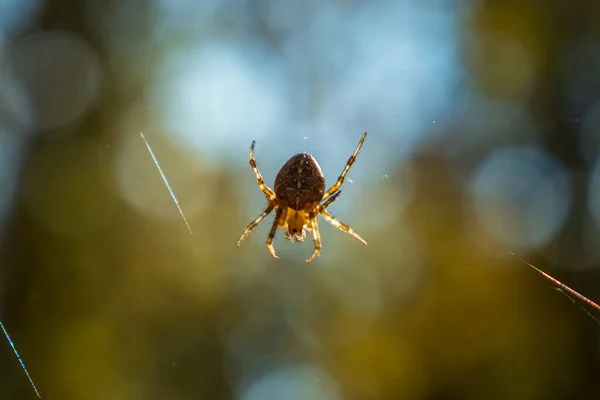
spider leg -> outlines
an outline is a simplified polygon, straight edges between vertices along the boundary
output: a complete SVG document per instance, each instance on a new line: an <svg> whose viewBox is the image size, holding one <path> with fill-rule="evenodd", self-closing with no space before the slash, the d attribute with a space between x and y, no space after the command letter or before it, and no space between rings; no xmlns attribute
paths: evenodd
<svg viewBox="0 0 600 400"><path fill-rule="evenodd" d="M330 187L324 195L322 201L325 200L335 193L341 186L345 179L345 177L356 158L360 150L367 135L366 131L362 136L360 141L354 152L350 158L349 158L347 163L343 171L334 185Z"/></svg>
<svg viewBox="0 0 600 400"><path fill-rule="evenodd" d="M248 225L238 240L236 246L238 246L239 247L242 241L266 216L272 211L274 207L274 203L272 203L268 205L268 206L262 213L249 224Z"/></svg>
<svg viewBox="0 0 600 400"><path fill-rule="evenodd" d="M279 258L276 254L274 247L272 243L277 229L278 227L279 221L284 210L283 208L277 207L275 217L270 231L266 242L267 247L269 251L273 258L277 259Z"/></svg>
<svg viewBox="0 0 600 400"><path fill-rule="evenodd" d="M332 203L336 200L341 193L341 191L338 191L335 193L324 202L320 207L324 209L325 209Z"/></svg>
<svg viewBox="0 0 600 400"><path fill-rule="evenodd" d="M275 199L275 195L271 188L266 185L262 176L258 168L254 157L254 153L255 141L252 141L249 156L249 162L253 170L257 180L260 190L266 195L269 200Z"/></svg>
<svg viewBox="0 0 600 400"><path fill-rule="evenodd" d="M349 234L356 239L365 245L368 243L363 239L347 225L338 220L326 211L325 209L321 208L319 211L324 218L335 227Z"/></svg>
<svg viewBox="0 0 600 400"><path fill-rule="evenodd" d="M310 223L314 241L315 248L313 254L306 260L306 264L312 261L319 253L322 247L321 242L320 233L318 227L318 217L316 216L312 218Z"/></svg>

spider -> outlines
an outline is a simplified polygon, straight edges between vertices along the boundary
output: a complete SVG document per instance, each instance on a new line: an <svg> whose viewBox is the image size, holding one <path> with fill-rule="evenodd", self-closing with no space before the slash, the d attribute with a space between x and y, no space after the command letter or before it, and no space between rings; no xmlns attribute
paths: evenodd
<svg viewBox="0 0 600 400"><path fill-rule="evenodd" d="M247 226L237 242L238 248L244 238L272 211L275 210L275 217L265 245L274 258L278 259L273 245L273 241L277 228L285 230L285 236L287 240L301 242L306 238L306 230L312 233L314 241L314 252L305 262L310 263L319 253L322 247L318 224L318 215L321 214L329 223L352 236L363 244L368 244L360 236L349 227L332 216L326 209L341 193L340 189L349 170L356 158L367 135L366 131L335 184L325 191L325 179L321 169L314 157L307 153L300 153L293 156L282 166L275 179L273 190L266 185L254 158L255 140L251 145L249 155L249 162L255 174L259 187L268 199L268 204L265 210Z"/></svg>

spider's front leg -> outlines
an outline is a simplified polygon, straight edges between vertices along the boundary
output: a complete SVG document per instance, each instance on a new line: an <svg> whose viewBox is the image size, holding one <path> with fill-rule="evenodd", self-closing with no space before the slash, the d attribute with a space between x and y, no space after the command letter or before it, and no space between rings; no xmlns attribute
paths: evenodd
<svg viewBox="0 0 600 400"><path fill-rule="evenodd" d="M249 162L257 180L258 185L260 189L271 202L275 197L273 190L266 185L264 180L258 168L254 157L254 153L255 141L252 142L249 154Z"/></svg>
<svg viewBox="0 0 600 400"><path fill-rule="evenodd" d="M366 131L362 136L357 147L354 152L350 157L344 169L335 184L328 189L324 195L322 201L327 199L331 196L336 192L337 192L342 185L348 172L355 161L358 154L360 150L367 135Z"/></svg>
<svg viewBox="0 0 600 400"><path fill-rule="evenodd" d="M336 192L323 203L320 207L321 209L325 209L332 203L336 200L341 193L341 190L339 190Z"/></svg>

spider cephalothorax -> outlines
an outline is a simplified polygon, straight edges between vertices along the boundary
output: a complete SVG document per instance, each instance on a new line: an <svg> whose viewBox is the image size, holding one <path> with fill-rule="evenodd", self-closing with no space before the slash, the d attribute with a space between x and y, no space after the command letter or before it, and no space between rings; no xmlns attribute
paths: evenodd
<svg viewBox="0 0 600 400"><path fill-rule="evenodd" d="M255 142L253 141L250 150L249 162L256 176L259 187L268 198L268 206L259 216L248 225L237 242L237 247L250 232L260 222L275 208L275 217L266 243L269 251L274 258L278 258L275 252L272 242L278 228L285 230L285 239L301 242L306 238L306 230L313 233L315 249L310 258L305 261L310 262L318 255L321 248L320 234L318 228L318 215L320 214L329 222L336 227L346 232L361 242L366 245L365 241L348 226L342 223L327 212L326 208L340 195L339 190L366 137L366 131L337 181L332 187L325 191L325 179L320 167L314 157L307 153L299 153L290 158L282 167L275 178L274 191L265 184L254 159L254 150Z"/></svg>

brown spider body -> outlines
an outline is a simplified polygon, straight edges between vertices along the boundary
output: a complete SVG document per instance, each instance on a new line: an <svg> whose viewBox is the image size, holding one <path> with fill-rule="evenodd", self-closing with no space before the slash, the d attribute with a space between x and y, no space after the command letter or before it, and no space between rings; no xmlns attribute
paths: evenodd
<svg viewBox="0 0 600 400"><path fill-rule="evenodd" d="M250 232L260 222L275 208L276 214L266 243L269 251L274 258L278 258L272 244L277 228L285 230L286 239L301 242L306 238L306 230L312 232L315 244L315 249L311 257L305 261L310 262L319 254L321 247L321 241L318 226L318 219L319 213L330 223L366 245L365 241L349 227L332 216L326 209L340 194L339 190L366 137L367 133L365 132L353 154L349 159L342 173L335 184L325 192L325 179L323 173L315 158L307 153L300 153L293 156L282 166L275 179L274 186L274 191L265 184L254 159L254 140L251 145L249 161L254 172L259 186L268 199L268 206L259 216L248 225L237 242L237 247Z"/></svg>
<svg viewBox="0 0 600 400"><path fill-rule="evenodd" d="M303 210L314 203L320 203L325 192L325 178L319 165L314 157L307 153L299 153L290 158L281 168L275 179L274 186L274 191L282 206L286 206L295 210Z"/></svg>

